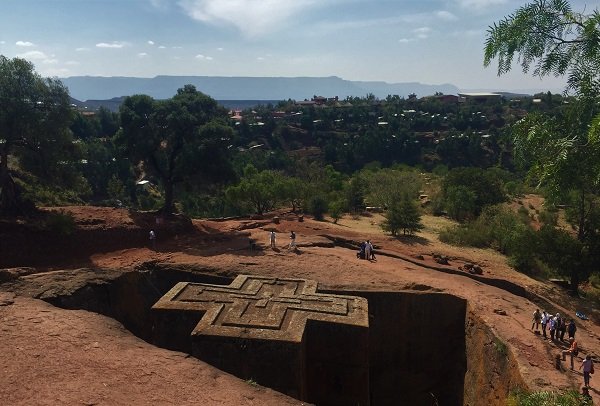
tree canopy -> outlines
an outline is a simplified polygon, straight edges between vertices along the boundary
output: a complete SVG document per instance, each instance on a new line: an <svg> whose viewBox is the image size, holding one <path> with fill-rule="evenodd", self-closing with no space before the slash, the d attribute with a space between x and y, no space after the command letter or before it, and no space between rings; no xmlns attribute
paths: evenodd
<svg viewBox="0 0 600 406"><path fill-rule="evenodd" d="M34 175L42 176L47 179L55 179L72 175L70 171L63 170L69 163L69 157L74 150L71 134L69 127L72 117L68 92L65 86L57 79L43 78L35 72L33 64L21 58L8 59L0 54L0 213L8 215L22 214L25 207L20 188L13 178L14 172L9 166L9 159L17 158L22 168L28 170Z"/></svg>
<svg viewBox="0 0 600 406"><path fill-rule="evenodd" d="M485 44L484 65L488 67L493 59L498 58L498 74L502 75L511 70L515 54L524 72L528 72L533 66L533 74L538 76L555 75L567 75L570 88L578 90L583 82L595 81L598 86L600 67L600 12L596 9L589 14L574 12L568 1L562 0L536 0L519 8L515 12L489 27Z"/></svg>
<svg viewBox="0 0 600 406"><path fill-rule="evenodd" d="M541 77L548 75L568 75L568 89L575 90L576 96L561 113L552 115L541 113L529 114L513 126L514 152L518 160L530 168L529 174L549 191L553 200L575 207L576 216L577 244L571 244L585 262L590 253L597 230L589 225L596 223L593 218L600 188L600 96L600 14L597 9L588 14L574 12L568 2L563 0L536 0L524 6L489 29L485 48L484 65L488 66L494 58L498 57L498 75L510 71L514 56L518 55L521 66L526 73L534 65L533 74ZM580 267L571 267L571 287L576 290L581 274ZM560 234L561 238L568 238L568 234Z"/></svg>
<svg viewBox="0 0 600 406"><path fill-rule="evenodd" d="M195 180L201 183L225 178L232 173L227 148L232 137L232 129L225 124L226 111L213 99L196 90L193 85L186 85L171 99L158 101L147 95L135 95L126 98L120 108L122 130L117 136L118 143L123 146L133 165L142 164L143 173L148 176L157 178L164 190L164 200L163 211L170 213L174 211L174 186L185 181Z"/></svg>

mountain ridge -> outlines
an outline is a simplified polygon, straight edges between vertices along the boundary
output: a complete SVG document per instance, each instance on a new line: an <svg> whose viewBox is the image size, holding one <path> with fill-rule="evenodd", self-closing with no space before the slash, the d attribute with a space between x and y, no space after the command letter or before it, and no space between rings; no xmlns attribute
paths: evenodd
<svg viewBox="0 0 600 406"><path fill-rule="evenodd" d="M336 76L322 77L271 77L181 76L159 75L151 78L120 76L103 77L99 76L74 76L60 79L68 87L72 97L79 100L106 100L134 94L147 94L158 99L165 99L173 96L177 90L187 84L192 84L200 91L218 100L302 100L309 99L316 95L331 97L337 96L341 99L348 97L364 97L370 93L379 98L384 98L391 94L406 97L413 92L420 97L434 94L438 92L446 94L456 94L460 89L452 84L423 84L418 82L390 83L383 81L349 81Z"/></svg>

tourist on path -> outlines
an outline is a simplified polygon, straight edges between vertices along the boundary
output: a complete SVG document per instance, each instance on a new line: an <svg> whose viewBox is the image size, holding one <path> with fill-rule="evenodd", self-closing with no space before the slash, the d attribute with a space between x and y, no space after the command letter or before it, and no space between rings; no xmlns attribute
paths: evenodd
<svg viewBox="0 0 600 406"><path fill-rule="evenodd" d="M156 251L156 234L154 230L152 228L149 233L149 239L152 250Z"/></svg>
<svg viewBox="0 0 600 406"><path fill-rule="evenodd" d="M558 312L555 317L551 317L550 322L550 334L552 341L559 338L558 337L558 330L560 315Z"/></svg>
<svg viewBox="0 0 600 406"><path fill-rule="evenodd" d="M375 260L376 259L375 256L373 244L369 241L371 240L367 240L368 245L370 250L370 258L371 260Z"/></svg>
<svg viewBox="0 0 600 406"><path fill-rule="evenodd" d="M276 233L273 231L271 231L270 234L270 247L273 249L277 248L276 247Z"/></svg>
<svg viewBox="0 0 600 406"><path fill-rule="evenodd" d="M594 370L593 362L590 355L586 355L586 356L579 368L579 370L583 368L584 384L587 387L589 387L590 375Z"/></svg>
<svg viewBox="0 0 600 406"><path fill-rule="evenodd" d="M290 233L290 243L288 249L289 250L296 250L296 236L293 230Z"/></svg>
<svg viewBox="0 0 600 406"><path fill-rule="evenodd" d="M575 369L574 368L574 357L578 355L578 347L577 342L573 339L575 338L571 338L569 340L570 342L570 346L568 350L566 350L562 351L562 357L563 361L566 361L566 355L570 355L570 360L571 370Z"/></svg>
<svg viewBox="0 0 600 406"><path fill-rule="evenodd" d="M371 260L371 255L372 245L371 245L369 240L368 239L365 243L365 259L370 260Z"/></svg>
<svg viewBox="0 0 600 406"><path fill-rule="evenodd" d="M531 329L532 331L535 325L536 332L539 331L539 328L542 316L539 309L536 309L533 314L533 317Z"/></svg>
<svg viewBox="0 0 600 406"><path fill-rule="evenodd" d="M558 339L558 334L560 334L560 341L564 341L564 336L566 332L567 328L566 319L565 317L560 317L559 321L559 325L557 328L557 337Z"/></svg>
<svg viewBox="0 0 600 406"><path fill-rule="evenodd" d="M575 337L575 333L577 329L577 328L573 319L571 319L569 324L567 328L568 332L568 336L569 338L573 338Z"/></svg>
<svg viewBox="0 0 600 406"><path fill-rule="evenodd" d="M544 310L542 313L541 323L543 336L545 338L547 338L547 333L546 333L548 321L549 321L549 317L548 313Z"/></svg>

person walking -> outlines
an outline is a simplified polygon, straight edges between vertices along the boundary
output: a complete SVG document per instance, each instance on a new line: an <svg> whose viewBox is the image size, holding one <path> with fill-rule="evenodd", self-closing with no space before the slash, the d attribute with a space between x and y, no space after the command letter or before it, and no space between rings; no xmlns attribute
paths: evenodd
<svg viewBox="0 0 600 406"><path fill-rule="evenodd" d="M293 230L290 233L290 243L288 249L289 250L296 250L296 236Z"/></svg>
<svg viewBox="0 0 600 406"><path fill-rule="evenodd" d="M566 319L565 317L561 317L558 329L558 331L560 334L560 341L564 341L564 336L566 332L567 328Z"/></svg>
<svg viewBox="0 0 600 406"><path fill-rule="evenodd" d="M538 333L542 315L539 309L536 309L533 314L533 317L531 329L532 331L535 325L536 333L537 331Z"/></svg>
<svg viewBox="0 0 600 406"><path fill-rule="evenodd" d="M590 378L590 374L594 374L594 365L590 355L588 354L582 362L579 368L581 370L583 367L584 385L585 387L589 387Z"/></svg>
<svg viewBox="0 0 600 406"><path fill-rule="evenodd" d="M545 310L543 311L542 312L541 323L542 329L542 333L544 338L547 338L547 333L546 333L549 316L547 312Z"/></svg>
<svg viewBox="0 0 600 406"><path fill-rule="evenodd" d="M276 233L273 231L271 231L269 235L270 243L270 247L273 249L277 248L276 247Z"/></svg>
<svg viewBox="0 0 600 406"><path fill-rule="evenodd" d="M368 239L365 243L365 259L370 260L371 260L371 255L372 245L371 245L369 240Z"/></svg>
<svg viewBox="0 0 600 406"><path fill-rule="evenodd" d="M571 319L569 324L567 328L568 332L568 336L570 340L572 338L574 339L577 328L575 324L574 319Z"/></svg>
<svg viewBox="0 0 600 406"><path fill-rule="evenodd" d="M575 338L571 338L569 340L570 342L570 346L568 350L566 350L562 351L562 357L563 361L566 361L566 355L570 355L570 360L571 370L575 369L574 368L574 357L578 355L578 347L577 342L573 339Z"/></svg>
<svg viewBox="0 0 600 406"><path fill-rule="evenodd" d="M156 234L154 230L152 228L149 233L149 239L152 250L156 251Z"/></svg>
<svg viewBox="0 0 600 406"><path fill-rule="evenodd" d="M552 341L556 340L555 339L556 329L557 322L557 318L556 316L554 317L550 317L549 321L550 325L550 336Z"/></svg>

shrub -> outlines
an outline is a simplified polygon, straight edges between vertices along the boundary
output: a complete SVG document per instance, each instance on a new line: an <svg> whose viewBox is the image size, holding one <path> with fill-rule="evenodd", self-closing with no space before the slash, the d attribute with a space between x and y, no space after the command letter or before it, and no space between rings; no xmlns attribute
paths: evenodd
<svg viewBox="0 0 600 406"><path fill-rule="evenodd" d="M322 196L317 195L310 198L308 202L308 210L311 215L313 215L316 220L323 220L324 216L328 209L328 203L326 199Z"/></svg>
<svg viewBox="0 0 600 406"><path fill-rule="evenodd" d="M44 222L44 228L52 232L57 235L71 235L74 231L76 226L74 218L69 214L62 210L59 212L49 212Z"/></svg>
<svg viewBox="0 0 600 406"><path fill-rule="evenodd" d="M385 215L385 220L382 225L382 229L396 236L401 229L404 235L411 235L423 228L421 221L421 215L416 204L409 196L405 195L400 201L393 204L388 210Z"/></svg>
<svg viewBox="0 0 600 406"><path fill-rule="evenodd" d="M528 392L521 390L512 393L507 400L507 405L512 406L585 406L592 405L591 399L587 399L581 394L574 390L570 390L562 393L558 392L543 391L537 392Z"/></svg>

